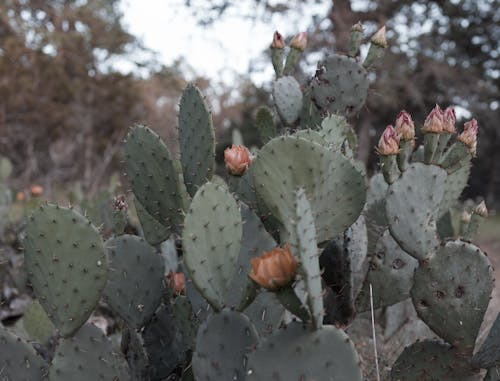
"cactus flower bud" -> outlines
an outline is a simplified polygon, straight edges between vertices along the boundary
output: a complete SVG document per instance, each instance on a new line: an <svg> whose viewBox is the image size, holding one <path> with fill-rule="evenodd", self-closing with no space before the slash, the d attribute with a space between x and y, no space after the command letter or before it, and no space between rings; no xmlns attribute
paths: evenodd
<svg viewBox="0 0 500 381"><path fill-rule="evenodd" d="M112 206L114 211L126 211L128 208L126 197L124 194L120 194L122 195L115 196L113 200L113 204Z"/></svg>
<svg viewBox="0 0 500 381"><path fill-rule="evenodd" d="M466 224L470 223L471 219L471 214L469 213L465 210L463 210L461 214L460 219L461 222Z"/></svg>
<svg viewBox="0 0 500 381"><path fill-rule="evenodd" d="M273 37L273 41L271 45L271 48L280 49L284 49L285 47L285 42L281 34L277 31L276 30Z"/></svg>
<svg viewBox="0 0 500 381"><path fill-rule="evenodd" d="M351 32L364 32L364 28L360 21L359 21L351 27Z"/></svg>
<svg viewBox="0 0 500 381"><path fill-rule="evenodd" d="M478 128L477 122L474 118L472 120L464 124L464 129L462 133L458 136L458 140L459 140L467 146L469 147L470 151L473 155L476 153L477 138Z"/></svg>
<svg viewBox="0 0 500 381"><path fill-rule="evenodd" d="M277 247L269 252L265 252L259 257L251 259L252 271L250 274L251 279L261 286L271 291L275 291L282 287L289 285L294 281L298 264L297 260L292 254L290 250L290 244L286 244L284 248Z"/></svg>
<svg viewBox="0 0 500 381"><path fill-rule="evenodd" d="M443 130L443 124L444 114L441 108L437 104L431 111L427 117L424 123L422 130L425 133L441 133Z"/></svg>
<svg viewBox="0 0 500 381"><path fill-rule="evenodd" d="M397 133L399 138L404 141L409 141L415 139L415 134L414 123L412 119L410 114L403 109L398 115L396 119L395 125L395 129Z"/></svg>
<svg viewBox="0 0 500 381"><path fill-rule="evenodd" d="M178 273L168 272L170 273L166 276L167 280L167 285L172 289L173 289L175 295L180 295L185 293L185 282L186 282L184 273L180 272Z"/></svg>
<svg viewBox="0 0 500 381"><path fill-rule="evenodd" d="M484 201L483 201L475 208L474 213L479 215L484 218L487 218L488 216L488 211Z"/></svg>
<svg viewBox="0 0 500 381"><path fill-rule="evenodd" d="M290 44L291 47L296 49L300 51L304 51L306 49L307 43L307 32L301 32L293 37Z"/></svg>
<svg viewBox="0 0 500 381"><path fill-rule="evenodd" d="M32 185L30 188L30 192L33 197L37 197L43 195L43 191L44 191L43 187L39 185Z"/></svg>
<svg viewBox="0 0 500 381"><path fill-rule="evenodd" d="M388 46L386 38L386 28L387 27L383 26L372 36L371 41L374 44L382 47L385 48Z"/></svg>
<svg viewBox="0 0 500 381"><path fill-rule="evenodd" d="M454 108L450 106L444 111L443 120L443 131L447 132L448 133L455 133L456 131L455 125L456 121L456 116Z"/></svg>
<svg viewBox="0 0 500 381"><path fill-rule="evenodd" d="M392 125L388 125L384 131L380 139L378 144L377 151L380 155L394 155L398 154L399 150L399 139L398 135L396 131Z"/></svg>
<svg viewBox="0 0 500 381"><path fill-rule="evenodd" d="M226 148L224 152L225 162L227 170L228 168L229 173L235 176L242 176L248 169L252 163L253 157L250 152L245 146L241 145L235 145L233 144L231 148Z"/></svg>
<svg viewBox="0 0 500 381"><path fill-rule="evenodd" d="M16 195L16 200L19 202L23 202L25 200L26 196L24 192L23 191L19 191Z"/></svg>

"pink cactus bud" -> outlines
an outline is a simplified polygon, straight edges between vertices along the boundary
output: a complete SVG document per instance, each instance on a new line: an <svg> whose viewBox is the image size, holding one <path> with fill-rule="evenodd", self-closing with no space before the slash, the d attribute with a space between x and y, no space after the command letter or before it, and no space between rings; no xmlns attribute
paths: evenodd
<svg viewBox="0 0 500 381"><path fill-rule="evenodd" d="M444 111L443 122L443 131L450 133L455 133L456 131L455 125L456 121L456 116L454 108L450 106Z"/></svg>
<svg viewBox="0 0 500 381"><path fill-rule="evenodd" d="M388 46L386 38L386 28L387 27L383 26L372 36L371 41L374 44L382 47L385 48Z"/></svg>
<svg viewBox="0 0 500 381"><path fill-rule="evenodd" d="M462 133L458 136L458 140L462 142L469 147L470 152L474 155L476 152L478 125L476 120L472 118L472 120L464 124L464 129Z"/></svg>
<svg viewBox="0 0 500 381"><path fill-rule="evenodd" d="M398 154L399 150L399 139L398 135L396 131L392 125L388 125L384 131L380 139L378 144L377 151L380 155L394 155Z"/></svg>
<svg viewBox="0 0 500 381"><path fill-rule="evenodd" d="M414 123L410 114L403 109L398 115L396 119L395 125L395 129L398 135L401 140L406 141L412 140L415 138L415 134Z"/></svg>
<svg viewBox="0 0 500 381"><path fill-rule="evenodd" d="M306 49L307 45L307 34L306 32L302 32L293 37L291 41L290 46L300 51L304 51Z"/></svg>
<svg viewBox="0 0 500 381"><path fill-rule="evenodd" d="M487 218L488 216L488 211L486 205L484 201L482 201L479 205L478 204L474 210L474 213L479 215L483 217L483 218Z"/></svg>
<svg viewBox="0 0 500 381"><path fill-rule="evenodd" d="M436 103L436 105L427 117L424 123L422 130L425 133L441 133L443 130L443 124L444 114L441 108Z"/></svg>
<svg viewBox="0 0 500 381"><path fill-rule="evenodd" d="M253 158L249 150L245 146L241 145L232 145L232 148L226 148L224 152L226 167L228 169L229 173L235 176L242 176L248 169L252 163Z"/></svg>
<svg viewBox="0 0 500 381"><path fill-rule="evenodd" d="M271 45L271 48L280 49L284 49L285 47L285 42L281 34L277 31L276 30L273 37L273 41Z"/></svg>

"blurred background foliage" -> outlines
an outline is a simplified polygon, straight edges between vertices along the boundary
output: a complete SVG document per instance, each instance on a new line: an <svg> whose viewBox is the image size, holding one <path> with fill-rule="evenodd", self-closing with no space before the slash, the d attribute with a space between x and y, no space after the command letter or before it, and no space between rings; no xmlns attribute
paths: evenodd
<svg viewBox="0 0 500 381"><path fill-rule="evenodd" d="M34 183L42 183L47 193L80 181L86 194L92 195L109 182L110 174L120 170L120 147L129 127L135 123L147 123L168 142L176 141L177 105L189 71L196 74L196 68L187 68L181 59L169 66L163 65L124 27L119 0L5 0L0 3L0 154L9 158L13 164L10 185L20 190ZM380 25L387 25L390 50L385 56L373 81L368 102L353 122L360 136L359 157L374 169L374 148L379 135L386 125L393 123L396 115L404 107L420 125L434 104L459 106L463 120L475 116L480 126L478 153L465 197L485 196L490 209L500 207L500 59L500 5L498 0L451 0L447 1L401 0L332 0L329 13L314 16L314 24L308 28L309 38L308 55L299 77L305 83L314 73L314 61L330 51L345 51L350 27L359 20L364 24L368 36ZM219 153L230 141L232 128L238 128L249 145L258 144L253 122L256 108L264 104L272 105L267 85L259 86L252 81L252 75L262 64L271 65L263 51L246 75L230 86L213 83L213 79L194 76L195 80L209 98L219 135ZM244 2L253 3L265 12L258 12L259 21L267 22L273 13L298 12L300 8L317 1L238 0L187 0L178 6L188 7L202 28L222 21L226 12ZM122 74L113 63L117 58L128 56L133 52L135 57L133 74ZM240 17L258 17L243 13ZM210 91L217 85L218 92Z"/></svg>

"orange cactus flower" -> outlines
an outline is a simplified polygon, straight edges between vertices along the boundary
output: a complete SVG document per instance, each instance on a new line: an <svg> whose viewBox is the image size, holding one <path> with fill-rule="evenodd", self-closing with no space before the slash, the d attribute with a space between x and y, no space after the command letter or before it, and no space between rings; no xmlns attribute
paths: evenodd
<svg viewBox="0 0 500 381"><path fill-rule="evenodd" d="M167 276L167 285L174 290L174 294L177 295L185 294L185 285L186 281L184 273L176 273L170 272Z"/></svg>
<svg viewBox="0 0 500 381"><path fill-rule="evenodd" d="M19 202L21 202L25 200L25 196L26 197L24 192L23 191L19 191L16 195L16 200Z"/></svg>
<svg viewBox="0 0 500 381"><path fill-rule="evenodd" d="M251 259L252 271L250 274L251 279L261 286L269 290L274 291L280 288L288 285L294 281L296 274L298 263L297 259L292 254L290 250L290 244L286 244L284 248L278 247L269 252L265 252L259 257Z"/></svg>
<svg viewBox="0 0 500 381"><path fill-rule="evenodd" d="M242 176L248 169L252 163L253 157L250 152L245 146L241 145L235 145L233 144L231 148L226 148L224 152L225 161L226 167L231 175L238 176Z"/></svg>
<svg viewBox="0 0 500 381"><path fill-rule="evenodd" d="M38 185L32 185L30 188L30 192L33 197L37 197L43 195L44 190L42 186Z"/></svg>

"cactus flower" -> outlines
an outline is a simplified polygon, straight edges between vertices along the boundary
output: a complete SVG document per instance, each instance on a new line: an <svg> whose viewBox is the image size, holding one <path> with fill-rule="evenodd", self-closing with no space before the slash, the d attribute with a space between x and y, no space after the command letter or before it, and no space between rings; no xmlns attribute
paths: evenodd
<svg viewBox="0 0 500 381"><path fill-rule="evenodd" d="M16 199L18 202L22 202L24 201L26 196L24 192L23 191L19 191L16 195Z"/></svg>
<svg viewBox="0 0 500 381"><path fill-rule="evenodd" d="M285 42L281 34L277 31L276 30L273 37L273 41L271 45L271 48L278 49L284 49L285 47Z"/></svg>
<svg viewBox="0 0 500 381"><path fill-rule="evenodd" d="M225 161L226 167L231 175L238 176L242 176L248 169L252 163L253 157L250 152L245 146L241 145L235 145L233 144L231 148L226 148L224 152Z"/></svg>
<svg viewBox="0 0 500 381"><path fill-rule="evenodd" d="M395 129L399 138L404 141L414 140L415 136L414 122L413 121L410 114L403 109L398 115L396 119L395 125Z"/></svg>
<svg viewBox="0 0 500 381"><path fill-rule="evenodd" d="M291 41L290 46L300 51L304 51L306 49L307 45L307 32L302 32L293 37Z"/></svg>
<svg viewBox="0 0 500 381"><path fill-rule="evenodd" d="M441 133L443 130L444 114L442 109L437 104L431 111L427 117L424 123L422 130L425 133Z"/></svg>
<svg viewBox="0 0 500 381"><path fill-rule="evenodd" d="M43 187L39 185L32 185L30 188L30 192L33 197L37 197L43 195L43 191L44 191Z"/></svg>
<svg viewBox="0 0 500 381"><path fill-rule="evenodd" d="M455 133L456 131L455 125L456 121L456 116L454 108L450 106L444 111L443 118L443 131L447 132L448 133Z"/></svg>
<svg viewBox="0 0 500 381"><path fill-rule="evenodd" d="M290 250L290 244L286 244L284 248L278 247L269 252L265 252L259 257L251 259L252 271L250 274L251 279L261 286L269 290L274 291L290 284L294 281L296 274L298 263L297 259L292 254Z"/></svg>
<svg viewBox="0 0 500 381"><path fill-rule="evenodd" d="M458 140L459 140L467 146L469 147L470 152L474 155L476 151L477 139L478 127L477 122L474 118L472 120L464 124L464 129L462 133L458 136Z"/></svg>
<svg viewBox="0 0 500 381"><path fill-rule="evenodd" d="M378 144L377 151L380 155L394 155L398 154L399 150L399 139L398 135L396 131L392 125L388 125L384 131L380 139Z"/></svg>
<svg viewBox="0 0 500 381"><path fill-rule="evenodd" d="M180 295L185 293L185 282L186 282L184 273L181 272L177 273L170 272L166 277L167 279L167 285L172 289L173 289L175 295Z"/></svg>
<svg viewBox="0 0 500 381"><path fill-rule="evenodd" d="M487 218L488 216L488 211L484 201L483 201L474 209L474 213L479 215L484 218Z"/></svg>
<svg viewBox="0 0 500 381"><path fill-rule="evenodd" d="M381 47L386 48L388 46L386 38L386 28L387 27L383 26L373 35L370 42Z"/></svg>

